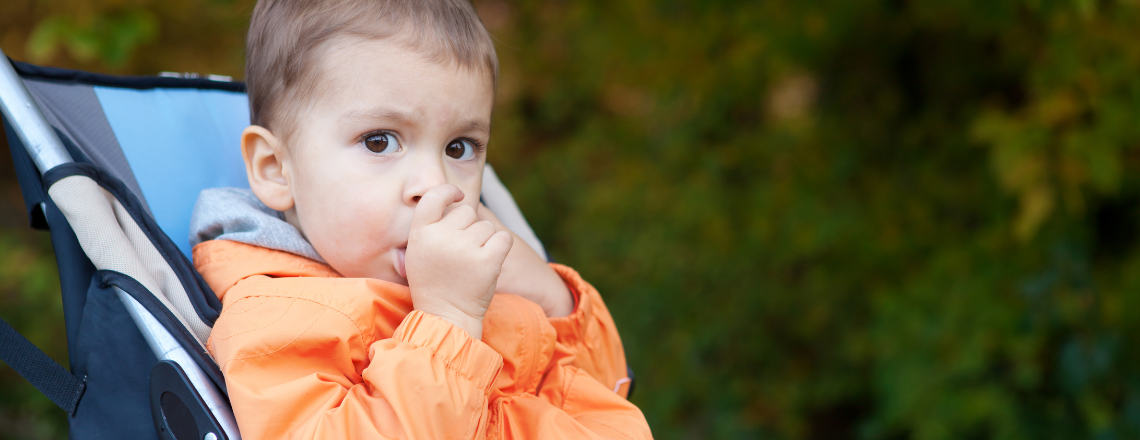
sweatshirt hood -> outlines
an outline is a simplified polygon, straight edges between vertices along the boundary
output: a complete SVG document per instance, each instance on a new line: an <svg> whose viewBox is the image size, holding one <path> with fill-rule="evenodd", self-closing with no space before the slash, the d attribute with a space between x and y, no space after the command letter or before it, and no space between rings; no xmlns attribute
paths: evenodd
<svg viewBox="0 0 1140 440"><path fill-rule="evenodd" d="M212 188L201 191L191 216L189 241L192 247L211 240L226 240L289 253L322 263L326 263L315 249L294 226L285 221L284 214L265 205L249 189L233 188Z"/></svg>

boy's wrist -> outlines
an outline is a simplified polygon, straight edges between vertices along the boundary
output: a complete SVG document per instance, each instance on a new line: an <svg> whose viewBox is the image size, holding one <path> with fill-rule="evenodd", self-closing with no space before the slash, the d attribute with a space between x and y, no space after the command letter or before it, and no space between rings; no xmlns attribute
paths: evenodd
<svg viewBox="0 0 1140 440"><path fill-rule="evenodd" d="M464 330L474 339L481 339L482 333L482 317L473 316L452 305L442 301L433 301L426 304L415 304L415 309L432 315L440 318Z"/></svg>
<svg viewBox="0 0 1140 440"><path fill-rule="evenodd" d="M445 320L465 331L472 339L480 340L482 333L482 321L472 318L464 316L456 316L456 317L432 313L433 315Z"/></svg>
<svg viewBox="0 0 1140 440"><path fill-rule="evenodd" d="M558 318L567 316L574 312L575 304L574 298L564 280L556 272L551 271L555 276L548 282L548 286L544 291L549 293L543 297L546 299L545 304L540 304L548 318Z"/></svg>
<svg viewBox="0 0 1140 440"><path fill-rule="evenodd" d="M534 254L521 239L516 239L516 248L521 247L526 248L520 251L512 248L512 253L517 258L511 262L512 255L508 255L508 262L504 264L498 280L496 292L513 294L532 301L539 305L547 317L555 318L567 316L573 312L575 303L568 287L560 275L547 263Z"/></svg>

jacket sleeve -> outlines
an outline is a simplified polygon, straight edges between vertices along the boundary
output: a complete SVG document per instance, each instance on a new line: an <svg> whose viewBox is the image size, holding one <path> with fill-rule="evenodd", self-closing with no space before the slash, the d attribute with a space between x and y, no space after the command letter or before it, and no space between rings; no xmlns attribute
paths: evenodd
<svg viewBox="0 0 1140 440"><path fill-rule="evenodd" d="M463 330L439 318L417 311L408 314L391 337L365 346L365 341L372 341L351 318L336 309L311 298L276 296L250 296L230 305L216 324L208 346L223 368L232 405L244 439L380 439L393 438L430 439L453 438L460 439L483 438L489 418L488 401L490 389L502 365L502 357L485 344L468 336Z"/></svg>
<svg viewBox="0 0 1140 440"><path fill-rule="evenodd" d="M646 419L637 407L575 366L556 366L548 375L561 375L561 378L547 377L548 384L537 394L521 393L494 399L492 403L492 431L488 436L508 440L525 439L653 439Z"/></svg>
<svg viewBox="0 0 1140 440"><path fill-rule="evenodd" d="M583 280L579 274L571 268L557 264L550 264L566 283L575 297L575 310L569 316L549 319L557 334L557 341L576 354L571 364L621 396L628 396L629 382L626 360L622 343L614 322L599 293L593 286Z"/></svg>

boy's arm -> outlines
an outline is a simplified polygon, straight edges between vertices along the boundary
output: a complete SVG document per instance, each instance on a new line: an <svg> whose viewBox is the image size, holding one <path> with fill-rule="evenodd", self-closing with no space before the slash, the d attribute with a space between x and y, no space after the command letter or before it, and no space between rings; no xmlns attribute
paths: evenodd
<svg viewBox="0 0 1140 440"><path fill-rule="evenodd" d="M557 342L557 333L539 306L532 302L514 295L498 295L488 314L489 331L484 342L497 351L506 354L504 367L492 391L488 438L521 439L533 438L548 439L643 439L651 436L647 422L636 406L614 391L610 385L605 385L576 365L579 360L572 348Z"/></svg>
<svg viewBox="0 0 1140 440"><path fill-rule="evenodd" d="M416 311L407 316L390 339L380 340L366 347L363 342L370 340L349 317L310 298L251 297L231 306L234 312L219 319L209 345L222 367L239 427L246 440L289 438L316 439L456 438L460 439L483 438L488 419L488 395L503 361L499 354L458 327L432 315Z"/></svg>
<svg viewBox="0 0 1140 440"><path fill-rule="evenodd" d="M575 270L563 265L551 263L550 265L566 283L575 299L574 311L568 316L549 319L557 334L557 341L566 346L576 354L571 364L622 396L628 396L629 381L625 356L623 346L615 324L598 291L583 279Z"/></svg>
<svg viewBox="0 0 1140 440"><path fill-rule="evenodd" d="M516 237L497 281L496 292L514 294L538 304L550 319L557 333L558 342L564 344L579 355L572 363L623 397L628 395L629 381L623 348L614 322L596 289L584 281L577 272L563 265L547 263L521 239ZM478 212L479 218L493 223L498 230L509 231L488 208L481 204Z"/></svg>

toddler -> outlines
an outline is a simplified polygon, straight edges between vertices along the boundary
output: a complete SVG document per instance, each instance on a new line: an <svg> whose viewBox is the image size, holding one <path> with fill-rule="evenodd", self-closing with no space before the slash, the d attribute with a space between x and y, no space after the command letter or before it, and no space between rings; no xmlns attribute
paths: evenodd
<svg viewBox="0 0 1140 440"><path fill-rule="evenodd" d="M234 412L244 439L651 438L643 413L626 400L629 384L621 340L598 292L569 267L547 263L479 203L498 67L493 43L467 0L260 0L254 9L247 44L247 82L252 124L242 133L241 146L251 190L217 189L202 192L191 222L194 264L225 305L206 345L223 370Z"/></svg>

